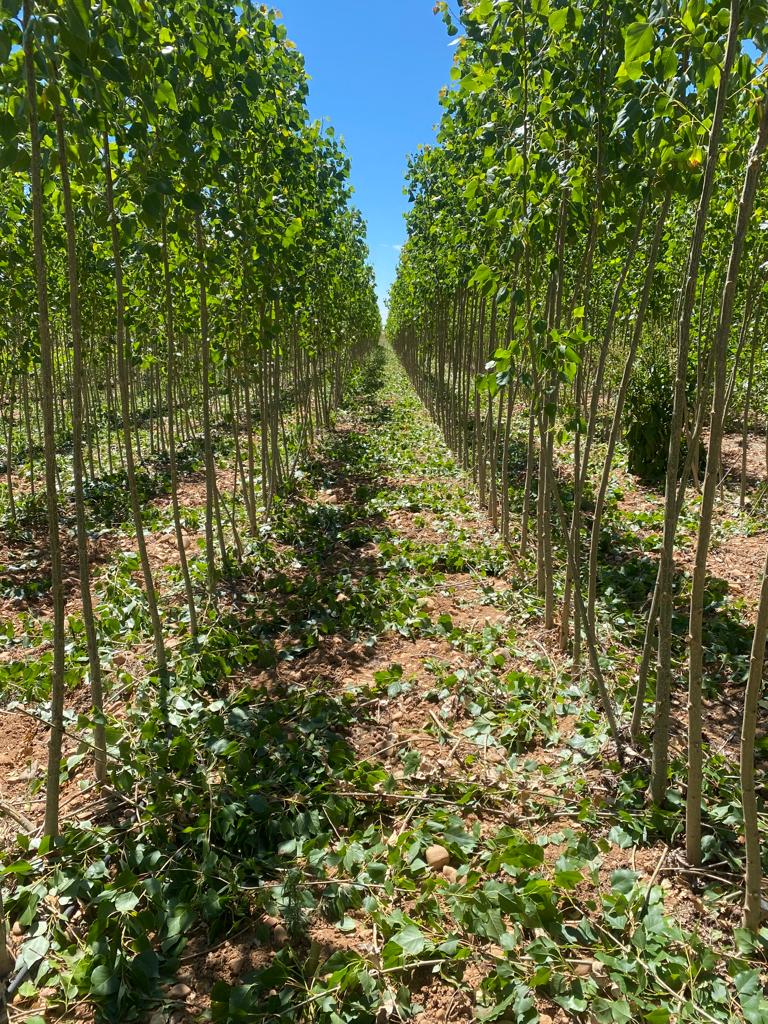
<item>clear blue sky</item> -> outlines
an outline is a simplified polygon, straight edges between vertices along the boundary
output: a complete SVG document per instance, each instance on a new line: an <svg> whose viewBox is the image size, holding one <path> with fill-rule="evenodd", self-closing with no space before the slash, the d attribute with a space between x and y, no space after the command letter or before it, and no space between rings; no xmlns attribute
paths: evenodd
<svg viewBox="0 0 768 1024"><path fill-rule="evenodd" d="M272 5L282 13L288 34L305 57L310 83L309 107L312 118L328 118L344 141L352 164L353 199L367 222L371 258L375 268L380 305L386 297L395 274L399 249L405 237L403 214L408 204L403 189L406 155L434 139L433 128L440 116L438 93L441 86L448 84L453 51L441 17L433 15L434 0L272 0Z"/></svg>

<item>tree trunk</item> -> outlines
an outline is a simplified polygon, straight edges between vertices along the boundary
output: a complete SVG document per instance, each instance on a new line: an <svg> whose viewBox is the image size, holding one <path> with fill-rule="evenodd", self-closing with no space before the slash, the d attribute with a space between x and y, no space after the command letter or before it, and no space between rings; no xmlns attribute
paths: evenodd
<svg viewBox="0 0 768 1024"><path fill-rule="evenodd" d="M59 804L59 779L63 732L65 645L65 608L61 564L56 473L54 397L52 388L53 376L53 354L49 320L46 256L44 248L40 143L38 129L33 27L34 0L24 0L23 8L24 40L24 58L31 147L30 179L32 204L32 223L41 361L41 380L48 532L51 567L51 595L54 615L53 652L53 671L51 687L50 729L45 813L43 835L54 836L58 833Z"/></svg>
<svg viewBox="0 0 768 1024"><path fill-rule="evenodd" d="M93 736L95 777L100 784L106 782L106 736L103 703L103 689L97 632L90 586L88 539L84 493L84 463L83 459L84 437L83 393L85 385L82 350L82 332L78 275L75 219L73 210L63 118L61 104L55 103L55 114L58 158L61 178L66 234L67 262L72 344L72 375L73 476L80 588L89 667L90 685L94 719Z"/></svg>
<svg viewBox="0 0 768 1024"><path fill-rule="evenodd" d="M176 343L173 310L172 287L168 255L167 226L166 212L164 209L161 226L166 330L167 338L166 385L167 427L172 511L174 530L190 620L190 630L193 637L197 637L198 627L195 599L183 537L178 496L178 475L175 433L175 397L174 393L175 373L175 349Z"/></svg>
<svg viewBox="0 0 768 1024"><path fill-rule="evenodd" d="M107 212L110 220L116 294L116 336L118 385L120 396L125 465L139 556L144 580L146 597L152 624L154 643L158 668L163 677L167 676L167 659L153 578L144 535L141 506L138 493L131 433L131 407L129 389L129 373L124 308L124 290L119 236L114 201L109 135L105 130L103 140Z"/></svg>
<svg viewBox="0 0 768 1024"><path fill-rule="evenodd" d="M686 809L686 852L690 864L698 865L701 860L702 767L703 617L707 562L711 537L713 513L720 465L726 396L728 344L733 318L733 309L740 266L760 174L762 155L768 140L768 102L762 110L757 136L748 159L721 304L719 321L714 343L715 372L707 463L701 501L699 528L691 592L689 627L688 762L688 779Z"/></svg>
<svg viewBox="0 0 768 1024"><path fill-rule="evenodd" d="M650 794L654 803L661 804L665 800L668 783L669 741L672 683L672 636L674 549L678 518L677 501L679 458L686 402L686 385L691 323L695 303L704 236L719 157L720 138L732 66L737 48L740 5L739 0L731 0L728 39L711 127L702 189L693 234L678 327L678 348L676 380L665 487L665 514L660 569L660 581L656 697Z"/></svg>
<svg viewBox="0 0 768 1024"><path fill-rule="evenodd" d="M743 926L755 933L760 926L762 916L761 899L762 872L758 810L755 782L755 742L758 710L764 675L768 632L768 553L766 559L752 647L748 680L745 693L740 750L740 770L746 859L745 872L745 894L743 912Z"/></svg>

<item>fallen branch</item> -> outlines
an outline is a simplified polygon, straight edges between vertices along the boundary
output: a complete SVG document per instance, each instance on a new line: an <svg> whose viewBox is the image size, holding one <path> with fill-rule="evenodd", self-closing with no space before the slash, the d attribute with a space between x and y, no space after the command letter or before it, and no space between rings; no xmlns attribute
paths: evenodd
<svg viewBox="0 0 768 1024"><path fill-rule="evenodd" d="M35 831L37 827L34 823L20 812L16 811L14 808L4 801L0 799L0 811L15 821L30 833Z"/></svg>

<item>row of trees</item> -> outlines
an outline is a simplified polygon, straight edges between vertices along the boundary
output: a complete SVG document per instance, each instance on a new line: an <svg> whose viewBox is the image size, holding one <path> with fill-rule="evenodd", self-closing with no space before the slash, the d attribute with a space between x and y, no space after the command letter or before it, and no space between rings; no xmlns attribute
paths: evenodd
<svg viewBox="0 0 768 1024"><path fill-rule="evenodd" d="M42 8L27 0L20 12L13 3L0 10L0 220L0 412L5 440L6 524L43 500L48 524L54 651L45 834L55 835L59 821L59 768L62 750L66 629L60 528L62 517L74 520L94 719L95 772L100 781L107 775L98 621L91 594L88 500L100 482L127 490L160 679L169 672L160 601L146 545L143 478L149 464L162 465L168 481L189 628L193 636L223 566L243 551L242 524L254 534L274 498L292 479L298 460L318 430L329 424L349 367L380 327L362 220L349 202L348 163L333 134L307 118L304 63L267 7L224 0L185 0L181 3L55 1ZM206 469L205 594L189 566L178 495L180 458L193 445ZM225 494L217 477L214 446L223 426L234 447L234 484Z"/></svg>
<svg viewBox="0 0 768 1024"><path fill-rule="evenodd" d="M482 501L505 540L513 542L512 475L516 410L523 402L528 418L524 493L515 540L524 555L534 546L546 626L560 629L563 649L571 649L576 673L586 656L622 763L627 732L598 658L598 588L607 498L631 395L668 384L668 395L651 395L652 414L640 433L661 429L665 502L663 537L629 731L637 743L651 702L653 743L650 795L656 804L664 803L670 780L670 729L673 685L673 606L676 543L686 488L691 478L702 488L689 613L686 849L691 865L702 861L702 702L706 573L725 427L740 415L744 431L768 415L768 351L765 346L766 187L761 172L768 135L768 90L763 62L768 11L764 2L689 0L640 8L623 0L470 0L462 5L461 28L437 146L424 148L409 165L409 234L391 296L388 330L407 369L453 449L474 474ZM747 859L745 923L755 929L760 921L760 865L754 771L755 725L764 661L768 604L766 584L757 620L749 681L745 695L741 764ZM558 538L566 550L563 599L557 616L554 565ZM459 31L444 3L438 4L453 36Z"/></svg>

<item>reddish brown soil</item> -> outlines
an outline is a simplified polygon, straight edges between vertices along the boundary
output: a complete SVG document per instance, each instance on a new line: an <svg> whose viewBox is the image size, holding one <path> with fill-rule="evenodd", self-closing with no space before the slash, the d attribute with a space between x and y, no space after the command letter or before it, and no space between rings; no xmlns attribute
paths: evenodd
<svg viewBox="0 0 768 1024"><path fill-rule="evenodd" d="M765 436L750 433L747 438L747 458L746 469L747 485L753 487L768 478L768 453ZM726 475L724 481L727 486L739 488L741 479L743 450L743 439L741 434L727 434L723 437L721 462Z"/></svg>
<svg viewBox="0 0 768 1024"><path fill-rule="evenodd" d="M708 562L709 573L713 576L724 579L728 582L730 592L734 597L743 599L750 619L754 619L762 583L762 577L768 552L768 530L751 536L743 535L733 536L713 547Z"/></svg>

